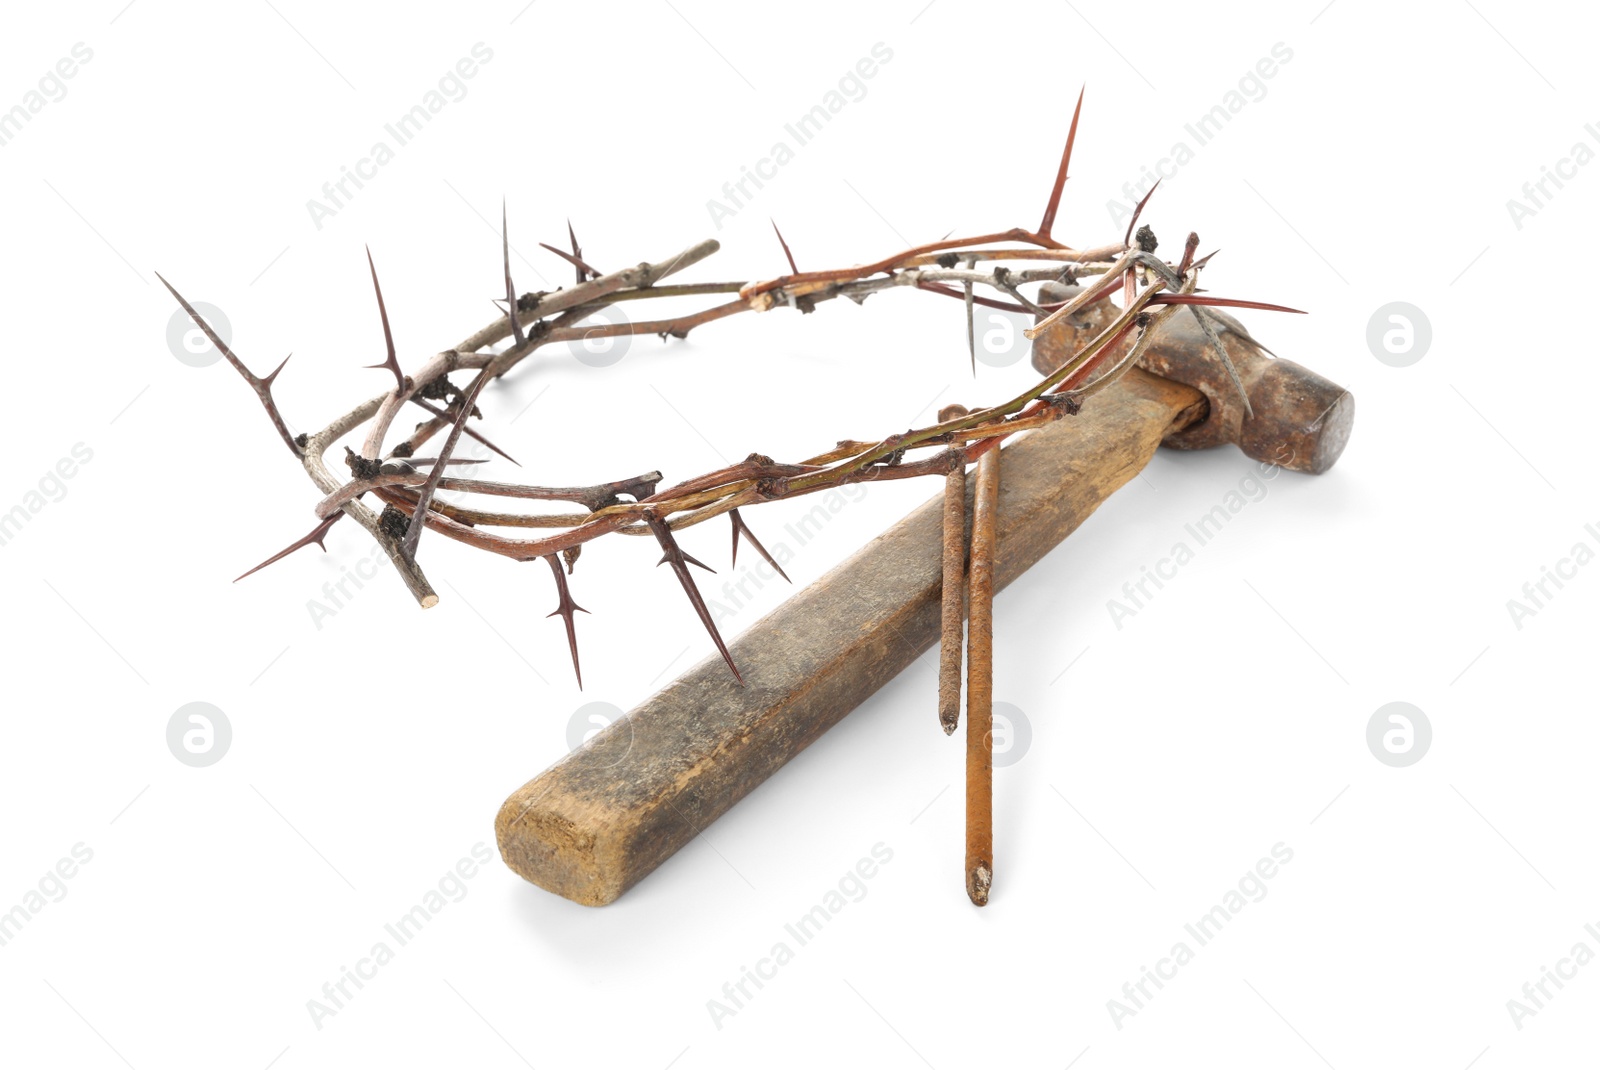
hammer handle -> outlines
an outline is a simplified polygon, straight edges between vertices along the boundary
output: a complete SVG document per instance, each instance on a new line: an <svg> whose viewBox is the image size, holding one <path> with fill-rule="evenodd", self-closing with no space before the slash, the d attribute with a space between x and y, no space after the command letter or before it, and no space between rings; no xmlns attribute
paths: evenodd
<svg viewBox="0 0 1600 1070"><path fill-rule="evenodd" d="M935 497L747 630L730 648L749 686L738 687L717 655L705 660L512 794L496 816L496 836L505 863L525 879L576 902L594 906L610 904L927 650L940 635L943 494ZM1005 587L1076 529L1109 495L1140 472L1165 437L1205 417L1204 396L1193 388L1134 369L1073 416L1029 434L1002 452L994 589Z"/></svg>

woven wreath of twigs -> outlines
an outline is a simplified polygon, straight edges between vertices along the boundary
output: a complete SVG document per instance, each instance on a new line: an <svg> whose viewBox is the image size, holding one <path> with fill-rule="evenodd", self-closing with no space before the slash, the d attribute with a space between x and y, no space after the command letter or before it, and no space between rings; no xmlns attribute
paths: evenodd
<svg viewBox="0 0 1600 1070"><path fill-rule="evenodd" d="M1228 362L1208 306L1294 311L1280 306L1213 296L1197 288L1207 258L1195 258L1199 237L1190 233L1177 264L1155 257L1156 239L1148 227L1134 228L1154 186L1137 207L1121 243L1078 251L1055 240L1051 233L1071 158L1082 102L1081 93L1040 226L926 243L863 266L801 273L781 233L777 234L792 273L768 281L665 285L659 283L718 251L715 240L703 241L664 261L603 273L586 262L569 224L571 253L540 244L575 268L575 285L550 292L515 294L503 212L504 315L407 375L400 368L375 268L368 257L387 351L380 367L393 375L393 388L353 408L316 433L291 436L271 392L284 363L262 378L252 373L185 298L161 280L210 341L254 390L283 441L323 494L314 529L243 575L248 575L312 543L324 549L327 533L343 516L351 516L376 539L423 608L439 601L418 563L417 546L424 529L521 562L543 557L551 569L575 669L582 685L568 577L584 543L611 532L653 536L734 677L744 683L688 568L707 567L679 547L674 532L721 515L730 517L734 557L741 537L778 569L741 516L740 508L866 481L942 475L964 468L1014 434L1040 427L1071 413L1140 360L1160 324L1186 306L1204 328L1220 361ZM783 463L753 452L745 461L660 489L660 471L589 487L543 487L448 476L453 453L463 433L515 464L515 460L467 424L481 391L542 345L631 333L684 339L692 328L738 313L792 307L804 312L841 295L859 303L878 291L902 285L965 301L970 352L974 304L1039 316L1028 337L1103 300L1117 313L1109 324L1055 371L1013 398L935 424L866 441L849 439L799 462ZM692 314L650 321L584 326L586 320L616 302L695 295L732 295L730 300ZM482 496L574 503L584 512L504 513L435 500L440 489ZM1020 286L1049 281L1079 283L1081 290L1068 302L1042 305L1023 295ZM360 452L345 447L349 479L335 477L324 458L331 445L366 424ZM393 422L409 403L429 414L411 433L385 450ZM557 529L557 533L524 539L487 529ZM419 449L442 430L447 434L433 457L420 457ZM974 294L980 284L1004 295L995 299ZM474 372L464 386L448 379L455 372ZM1015 270L1002 262L1031 262L1045 265ZM364 503L368 495L384 503L380 512Z"/></svg>

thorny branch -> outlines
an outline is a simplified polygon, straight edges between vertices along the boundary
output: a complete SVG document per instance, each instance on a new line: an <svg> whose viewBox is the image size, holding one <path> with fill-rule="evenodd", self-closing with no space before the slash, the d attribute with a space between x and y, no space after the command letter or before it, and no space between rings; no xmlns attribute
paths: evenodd
<svg viewBox="0 0 1600 1070"><path fill-rule="evenodd" d="M1135 228L1149 197L1141 201L1121 243L1082 250L1066 247L1050 234L1068 172L1082 101L1081 93L1041 225L929 242L857 267L800 272L787 242L773 224L791 274L760 281L656 285L717 251L718 242L705 240L664 261L603 273L585 260L569 221L571 253L540 243L575 268L575 284L554 292L515 294L503 207L501 272L506 313L406 376L400 366L375 266L368 256L387 357L377 367L392 374L395 385L312 434L291 437L270 390L283 365L264 377L255 376L171 284L160 280L256 394L274 426L324 496L316 507L319 525L244 576L324 538L340 516L350 515L377 540L424 609L438 601L415 556L422 529L519 561L547 560L555 575L558 603L581 687L573 614L577 607L556 555L571 568L583 545L605 534L652 535L736 680L744 682L688 570L701 563L680 549L673 533L727 513L735 552L741 536L777 568L740 514L740 507L809 494L858 482L960 473L1009 437L1065 417L1139 361L1160 322L1187 306L1237 385L1208 306L1295 310L1203 293L1197 282L1210 257L1195 259L1198 238L1191 234L1176 265L1155 257L1156 239L1148 226ZM466 433L509 461L511 457L470 426L480 392L544 345L583 338L650 334L681 339L698 326L737 314L790 307L806 313L839 296L856 301L898 286L960 299L967 307L969 347L974 304L1034 314L1030 338L1102 301L1117 312L1110 323L1057 370L1014 398L968 411L952 406L937 423L867 441L848 440L798 463L781 463L754 453L743 462L658 490L659 471L590 487L542 487L445 476L458 437ZM730 294L732 299L697 312L654 320L587 326L593 316L620 301ZM577 503L586 513L502 513L435 500L439 489L489 496ZM347 450L348 480L333 476L324 460L327 449L365 424L361 452ZM1051 281L1082 284L1077 294L1065 303L1041 304L1022 294L1021 286ZM430 418L384 452L393 422L407 403L422 407ZM448 437L433 459L416 458L416 450L442 430ZM551 528L558 533L524 539L489 529ZM475 372L466 387L450 382L451 373ZM384 505L378 513L362 501L369 493ZM997 292L994 298L976 295L977 286Z"/></svg>

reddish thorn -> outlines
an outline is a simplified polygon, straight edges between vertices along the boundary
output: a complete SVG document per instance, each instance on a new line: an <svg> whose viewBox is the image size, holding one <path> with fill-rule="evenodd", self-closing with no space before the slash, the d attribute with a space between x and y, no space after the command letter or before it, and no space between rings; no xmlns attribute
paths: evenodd
<svg viewBox="0 0 1600 1070"><path fill-rule="evenodd" d="M753 532L744 521L737 508L730 511L733 531L733 560L732 564L736 565L737 549L741 533L775 571L787 582L793 583L777 562L756 537Z"/></svg>
<svg viewBox="0 0 1600 1070"><path fill-rule="evenodd" d="M1074 144L1086 86L1080 89L1080 94L1075 107L1063 153L1059 164L1058 171L1043 218L1037 232L1038 237L1049 239L1066 179Z"/></svg>
<svg viewBox="0 0 1600 1070"><path fill-rule="evenodd" d="M975 304L1004 310L1031 314L1030 310L1019 304L992 299L979 296L974 296L972 300ZM918 287L927 291L965 300L965 296L963 292L936 282L924 281L918 281Z"/></svg>
<svg viewBox="0 0 1600 1070"><path fill-rule="evenodd" d="M585 262L579 257L559 249L546 243L540 242L541 247L574 265L581 272L586 271L597 277L601 274Z"/></svg>
<svg viewBox="0 0 1600 1070"><path fill-rule="evenodd" d="M775 221L768 218L771 223L781 245L792 272L797 275L800 273L790 249Z"/></svg>
<svg viewBox="0 0 1600 1070"><path fill-rule="evenodd" d="M379 364L364 366L368 368L381 368L391 370L396 377L397 391L405 391L405 380L397 360L391 329L369 246L366 250L385 337L386 353L386 360Z"/></svg>
<svg viewBox="0 0 1600 1070"><path fill-rule="evenodd" d="M465 426L462 432L517 466L521 467L520 463L481 434L469 426ZM445 410L441 409L427 401L413 395L408 400L424 409L437 417L447 420L453 419Z"/></svg>
<svg viewBox="0 0 1600 1070"><path fill-rule="evenodd" d="M157 271L158 279L229 363L245 380L255 392L284 442L296 457L303 457L303 451L289 432L271 395L271 380L275 375L262 379L254 375L233 352L190 303Z"/></svg>
<svg viewBox="0 0 1600 1070"><path fill-rule="evenodd" d="M508 316L512 330L515 345L519 347L524 344L525 337L517 315L517 301L511 273L509 258L509 241L505 199L502 203L502 228L504 279L506 294L505 298L508 308Z"/></svg>
<svg viewBox="0 0 1600 1070"><path fill-rule="evenodd" d="M277 561L306 546L314 544L326 551L324 540L330 527L346 514L341 510L330 515L308 534L236 578L233 582L237 582Z"/></svg>
<svg viewBox="0 0 1600 1070"><path fill-rule="evenodd" d="M551 568L555 578L558 592L558 608L546 616L562 616L564 621L578 686L582 689L581 671L575 632L574 611L589 612L572 599L566 577L555 555L551 554L544 557Z"/></svg>
<svg viewBox="0 0 1600 1070"><path fill-rule="evenodd" d="M1159 177L1156 182L1138 203L1125 233L1124 242L1124 248L1128 245L1143 209L1162 181Z"/></svg>
<svg viewBox="0 0 1600 1070"><path fill-rule="evenodd" d="M283 361L268 375L260 380L261 384L268 387L272 384L292 356L292 353L285 357Z"/></svg>
<svg viewBox="0 0 1600 1070"><path fill-rule="evenodd" d="M1268 303L1221 297L1205 294L1158 293L1151 300L1151 304L1241 308L1302 314L1306 314L1304 310Z"/></svg>
<svg viewBox="0 0 1600 1070"><path fill-rule="evenodd" d="M743 686L745 682L731 656L687 567L688 556L679 548L667 523L654 512L646 510L643 516L664 552L661 563L670 563L673 570L695 610L736 680Z"/></svg>
<svg viewBox="0 0 1600 1070"><path fill-rule="evenodd" d="M572 253L575 258L582 259L582 252L569 217L567 224ZM585 282L584 269L580 267L577 271L577 283ZM589 268L591 276L598 277L599 273Z"/></svg>
<svg viewBox="0 0 1600 1070"><path fill-rule="evenodd" d="M962 289L969 350L969 359L971 374L975 379L976 375L974 301L975 297L973 281L969 280L964 281ZM976 262L969 258L966 263L969 272Z"/></svg>

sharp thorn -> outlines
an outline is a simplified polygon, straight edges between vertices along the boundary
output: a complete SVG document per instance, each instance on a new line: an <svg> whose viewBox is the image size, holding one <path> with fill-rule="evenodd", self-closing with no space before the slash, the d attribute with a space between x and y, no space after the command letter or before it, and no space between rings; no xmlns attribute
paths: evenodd
<svg viewBox="0 0 1600 1070"><path fill-rule="evenodd" d="M1151 298L1151 303L1157 305L1182 305L1192 307L1221 307L1242 308L1298 314L1306 314L1304 310L1263 302L1215 296L1203 291L1190 294L1178 293L1159 293Z"/></svg>
<svg viewBox="0 0 1600 1070"><path fill-rule="evenodd" d="M1255 338L1240 325L1225 323L1219 319L1216 323L1227 333L1231 333L1253 346L1267 353L1275 358L1279 357L1275 352Z"/></svg>
<svg viewBox="0 0 1600 1070"><path fill-rule="evenodd" d="M582 252L569 217L567 224L572 253L574 258L581 262L582 258ZM585 281L584 267L576 266L577 277L576 281L580 284ZM598 272L594 272L590 269L593 276L598 277Z"/></svg>
<svg viewBox="0 0 1600 1070"><path fill-rule="evenodd" d="M479 442L489 449L520 468L520 463L481 434L467 425L463 430L467 436ZM435 416L447 420L452 419L446 411L435 406L428 402L413 395L408 400L421 407Z"/></svg>
<svg viewBox="0 0 1600 1070"><path fill-rule="evenodd" d="M506 212L506 204L503 197L502 204L502 233L504 280L506 294L505 298L508 308L508 314L515 346L520 347L525 343L524 333L517 314L517 300L512 278L509 256L509 236Z"/></svg>
<svg viewBox="0 0 1600 1070"><path fill-rule="evenodd" d="M1086 86L1081 88L1075 107L1063 153L1059 164L1058 171L1037 236L1049 239L1068 172L1078 126Z"/></svg>
<svg viewBox="0 0 1600 1070"><path fill-rule="evenodd" d="M1123 245L1127 248L1138 222L1144 208L1162 181L1159 177L1136 206L1125 233Z"/></svg>
<svg viewBox="0 0 1600 1070"><path fill-rule="evenodd" d="M800 274L794 258L790 249L775 221L769 218L769 222L771 222L789 265L792 273L796 275Z"/></svg>
<svg viewBox="0 0 1600 1070"><path fill-rule="evenodd" d="M974 310L974 295L973 284L970 280L964 283L964 295L968 344L972 376L976 377Z"/></svg>
<svg viewBox="0 0 1600 1070"><path fill-rule="evenodd" d="M1202 328L1212 348L1220 359L1239 396L1243 403L1246 415L1253 417L1253 411L1248 394L1231 360L1221 339L1210 321L1209 315L1199 306L1190 304L1189 309Z"/></svg>
<svg viewBox="0 0 1600 1070"><path fill-rule="evenodd" d="M274 381L286 365L292 356L290 352L270 374L259 381L264 385L269 387Z"/></svg>
<svg viewBox="0 0 1600 1070"><path fill-rule="evenodd" d="M753 532L745 522L736 508L730 511L733 531L733 556L735 565L739 540L741 533L775 571L787 582L792 584L792 581L773 557L756 537Z"/></svg>
<svg viewBox="0 0 1600 1070"><path fill-rule="evenodd" d="M580 275L586 271L597 277L601 274L580 258L541 241L539 245L543 248L574 265L579 271Z"/></svg>
<svg viewBox="0 0 1600 1070"><path fill-rule="evenodd" d="M296 457L303 457L303 451L296 443L283 420L271 395L271 382L277 372L263 380L254 375L233 352L198 311L157 271L156 276L213 345L253 389L284 442Z"/></svg>
<svg viewBox="0 0 1600 1070"><path fill-rule="evenodd" d="M563 617L578 686L582 689L581 671L573 615L575 611L589 612L577 605L571 596L566 576L555 554L551 554L544 557L553 572L558 592L558 608L546 617L559 615Z"/></svg>
<svg viewBox="0 0 1600 1070"><path fill-rule="evenodd" d="M403 392L405 388L405 380L398 363L385 304L369 246L366 251L384 333L386 350L386 358L383 363L367 367L386 368L392 370L397 382L397 391Z"/></svg>
<svg viewBox="0 0 1600 1070"><path fill-rule="evenodd" d="M346 514L342 510L332 514L321 522L308 534L292 543L287 547L235 578L234 583L278 561L305 546L315 544L326 552L325 539L330 527Z"/></svg>
<svg viewBox="0 0 1600 1070"><path fill-rule="evenodd" d="M646 509L643 516L663 550L662 562L669 563L696 612L737 682L743 687L745 682L721 636L709 611L687 567L687 557L678 546L667 523L654 512Z"/></svg>

